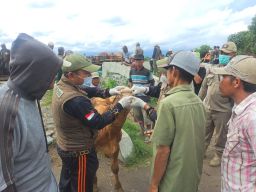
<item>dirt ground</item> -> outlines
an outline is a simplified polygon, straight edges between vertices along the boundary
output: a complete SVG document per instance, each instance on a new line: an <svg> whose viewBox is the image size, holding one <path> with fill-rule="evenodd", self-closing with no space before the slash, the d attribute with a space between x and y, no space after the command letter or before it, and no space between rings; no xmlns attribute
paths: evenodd
<svg viewBox="0 0 256 192"><path fill-rule="evenodd" d="M121 183L125 192L146 192L148 188L149 184L150 170L150 160L143 165L141 165L134 167L126 167L120 163L120 167L119 176ZM207 157L204 161L204 166L201 181L199 188L199 192L220 192L220 168L213 168L208 166L209 159L213 156L213 151L211 146L207 152ZM98 179L98 187L100 192L114 192L114 189L112 179L112 174L110 168L110 160L103 156L104 155L98 154L100 165L99 169L97 173ZM54 174L59 182L60 171L61 169L61 162L59 158L54 145L51 145L49 149L50 151L50 155L52 159L52 167Z"/></svg>

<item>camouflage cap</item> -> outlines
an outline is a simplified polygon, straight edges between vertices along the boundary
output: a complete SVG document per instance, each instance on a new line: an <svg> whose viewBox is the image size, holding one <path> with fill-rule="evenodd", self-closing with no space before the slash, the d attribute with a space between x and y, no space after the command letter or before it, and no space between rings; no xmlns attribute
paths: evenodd
<svg viewBox="0 0 256 192"><path fill-rule="evenodd" d="M63 63L62 70L64 72L70 72L78 70L84 70L89 72L93 72L97 71L100 67L100 66L92 64L91 61L82 55L80 54L75 53L67 56L66 57Z"/></svg>
<svg viewBox="0 0 256 192"><path fill-rule="evenodd" d="M256 84L256 58L254 58L251 56L244 55L240 55L235 57L224 67L220 68L215 68L212 72L216 74L225 75L231 75L235 77L239 78L244 81L249 83Z"/></svg>
<svg viewBox="0 0 256 192"><path fill-rule="evenodd" d="M236 53L237 51L237 47L235 43L230 41L230 42L225 43L222 47L221 50L222 51L225 53L233 53L231 52Z"/></svg>

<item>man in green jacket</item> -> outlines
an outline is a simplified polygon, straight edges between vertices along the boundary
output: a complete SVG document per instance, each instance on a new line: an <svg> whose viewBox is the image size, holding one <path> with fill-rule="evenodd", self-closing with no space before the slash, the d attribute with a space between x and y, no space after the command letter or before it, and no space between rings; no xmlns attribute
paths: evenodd
<svg viewBox="0 0 256 192"><path fill-rule="evenodd" d="M153 145L153 158L152 175L149 192L171 192L197 192L202 172L204 149L204 138L205 132L206 114L204 106L199 97L197 97L191 88L191 83L195 74L197 74L199 67L199 60L190 51L180 51L175 54L170 63L162 67L167 68L167 81L171 88L166 94L166 96L160 103L157 113L159 115L152 115L155 113L149 105L137 98L133 100L131 106L139 106L144 108L148 113L151 118L154 117L156 122L152 139Z"/></svg>

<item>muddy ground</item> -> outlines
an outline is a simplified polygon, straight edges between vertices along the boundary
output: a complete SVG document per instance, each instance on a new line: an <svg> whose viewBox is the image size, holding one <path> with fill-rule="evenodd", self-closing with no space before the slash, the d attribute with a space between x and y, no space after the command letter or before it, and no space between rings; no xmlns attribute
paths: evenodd
<svg viewBox="0 0 256 192"><path fill-rule="evenodd" d="M119 175L123 188L125 192L146 192L148 188L149 184L150 166L150 158L144 165L140 165L132 167L126 167L120 162L120 170ZM207 157L204 161L204 166L201 181L199 188L199 192L220 192L220 168L213 168L208 166L209 159L213 155L213 151L211 147L210 147L207 153ZM98 187L100 192L114 192L113 181L112 183L113 176L110 169L110 160L103 156L104 155L98 154L100 165L99 169L97 173L98 179ZM52 159L52 169L58 181L59 177L61 168L61 162L58 156L54 145L50 145L50 155Z"/></svg>

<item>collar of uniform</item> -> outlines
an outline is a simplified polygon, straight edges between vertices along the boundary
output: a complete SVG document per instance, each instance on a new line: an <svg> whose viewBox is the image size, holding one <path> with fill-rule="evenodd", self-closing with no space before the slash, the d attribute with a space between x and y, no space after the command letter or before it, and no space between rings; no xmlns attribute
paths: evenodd
<svg viewBox="0 0 256 192"><path fill-rule="evenodd" d="M63 80L63 82L72 86L77 87L77 85L74 85L68 78L63 75L61 79L62 82Z"/></svg>
<svg viewBox="0 0 256 192"><path fill-rule="evenodd" d="M86 94L87 96L87 94L84 89L81 89L81 86L75 85L67 78L63 75L61 79L61 81L73 87L84 94ZM57 84L58 86L58 83Z"/></svg>
<svg viewBox="0 0 256 192"><path fill-rule="evenodd" d="M170 89L165 95L169 95L182 91L192 91L191 85L190 84L187 84L183 85L179 85L175 87Z"/></svg>
<svg viewBox="0 0 256 192"><path fill-rule="evenodd" d="M234 106L232 111L237 115L239 115L244 112L247 107L251 104L256 101L256 92L254 93L253 93L247 97L239 104Z"/></svg>

